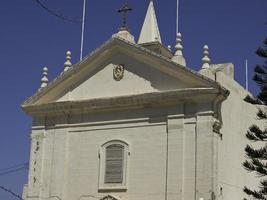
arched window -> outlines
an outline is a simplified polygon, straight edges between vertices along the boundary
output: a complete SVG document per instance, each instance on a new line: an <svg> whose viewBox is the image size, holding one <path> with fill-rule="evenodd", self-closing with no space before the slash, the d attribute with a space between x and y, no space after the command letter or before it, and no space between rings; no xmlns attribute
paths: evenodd
<svg viewBox="0 0 267 200"><path fill-rule="evenodd" d="M115 190L117 189L122 190L126 190L127 167L127 160L129 151L127 143L117 140L113 141L111 141L104 144L101 149L100 154L100 172L99 189L102 190Z"/></svg>

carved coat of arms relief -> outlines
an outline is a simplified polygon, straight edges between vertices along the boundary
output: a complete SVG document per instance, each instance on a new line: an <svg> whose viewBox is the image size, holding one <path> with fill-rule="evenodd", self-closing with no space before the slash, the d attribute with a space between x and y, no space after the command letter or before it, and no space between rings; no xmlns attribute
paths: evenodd
<svg viewBox="0 0 267 200"><path fill-rule="evenodd" d="M116 81L118 81L122 80L123 76L124 78L124 74L125 66L122 64L118 65L114 65L113 72L113 76Z"/></svg>

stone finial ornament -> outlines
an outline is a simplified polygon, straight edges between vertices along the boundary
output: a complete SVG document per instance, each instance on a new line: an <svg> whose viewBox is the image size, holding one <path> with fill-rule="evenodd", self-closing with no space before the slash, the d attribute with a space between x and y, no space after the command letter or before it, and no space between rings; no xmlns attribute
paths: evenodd
<svg viewBox="0 0 267 200"><path fill-rule="evenodd" d="M199 71L200 73L201 74L209 78L214 80L215 76L210 66L211 60L209 57L209 48L206 44L203 48L203 55L204 55L202 59L202 64L203 62L201 70Z"/></svg>
<svg viewBox="0 0 267 200"><path fill-rule="evenodd" d="M183 51L183 47L181 43L182 41L182 37L181 33L177 33L176 38L176 44L175 48L176 50L175 55L183 56L182 49Z"/></svg>
<svg viewBox="0 0 267 200"><path fill-rule="evenodd" d="M72 52L68 51L66 53L66 62L64 64L64 72L68 71L72 65L71 60L71 53Z"/></svg>
<svg viewBox="0 0 267 200"><path fill-rule="evenodd" d="M49 68L45 67L43 69L43 76L41 80L41 88L43 88L47 87L49 81L48 78L48 69Z"/></svg>
<svg viewBox="0 0 267 200"><path fill-rule="evenodd" d="M183 66L186 66L186 62L184 57L183 56L183 51L182 53L183 48L182 43L182 35L181 33L177 33L176 38L176 45L175 47L176 51L174 57L172 58L172 62L173 61Z"/></svg>
<svg viewBox="0 0 267 200"><path fill-rule="evenodd" d="M204 57L202 59L202 64L203 62L202 69L209 69L210 67L210 63L211 61L209 57L209 48L206 44L203 48L203 53Z"/></svg>

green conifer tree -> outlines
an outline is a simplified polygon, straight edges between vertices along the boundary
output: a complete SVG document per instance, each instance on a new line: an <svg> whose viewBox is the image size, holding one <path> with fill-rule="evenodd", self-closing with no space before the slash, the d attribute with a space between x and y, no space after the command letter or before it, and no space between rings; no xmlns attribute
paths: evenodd
<svg viewBox="0 0 267 200"><path fill-rule="evenodd" d="M250 172L254 172L257 177L261 178L259 182L259 186L257 190L253 190L246 187L244 187L244 191L249 197L253 197L253 199L267 200L267 140L267 129L262 129L256 125L252 125L247 132L246 136L249 140L253 142L257 142L263 146L260 148L255 148L251 145L247 145L245 149L247 160L243 164L246 170ZM257 114L258 120L264 120L267 125L267 64L267 38L264 42L264 46L257 49L256 54L260 57L264 59L263 64L255 66L255 70L254 80L260 88L260 91L257 98L247 97L245 99L247 102L258 105L261 105Z"/></svg>

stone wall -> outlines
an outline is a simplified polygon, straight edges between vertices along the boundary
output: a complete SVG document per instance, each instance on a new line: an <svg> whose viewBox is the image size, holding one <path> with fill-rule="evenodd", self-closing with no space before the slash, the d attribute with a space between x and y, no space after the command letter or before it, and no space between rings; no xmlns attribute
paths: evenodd
<svg viewBox="0 0 267 200"><path fill-rule="evenodd" d="M209 198L212 194L215 183L214 175L217 170L217 164L214 160L217 154L216 150L218 134L213 131L213 112L209 110L211 106L207 107L208 112L203 112L203 105L189 104L182 104L174 108L149 109L124 112L88 115L66 115L45 120L41 118L35 120L32 135L43 133L41 154L37 156L32 151L31 166L34 166L35 159L40 167L40 174L35 176L41 184L34 188L29 180L28 199L59 198L66 200L100 198L110 194L122 199L137 199L144 198L148 200L176 199L191 200L202 197ZM100 150L102 145L111 140L121 140L129 145L129 152L127 166L127 180L126 191L109 190L105 191L99 190L99 176L101 168L100 161ZM30 178L36 174L31 167ZM36 140L32 140L33 146Z"/></svg>

